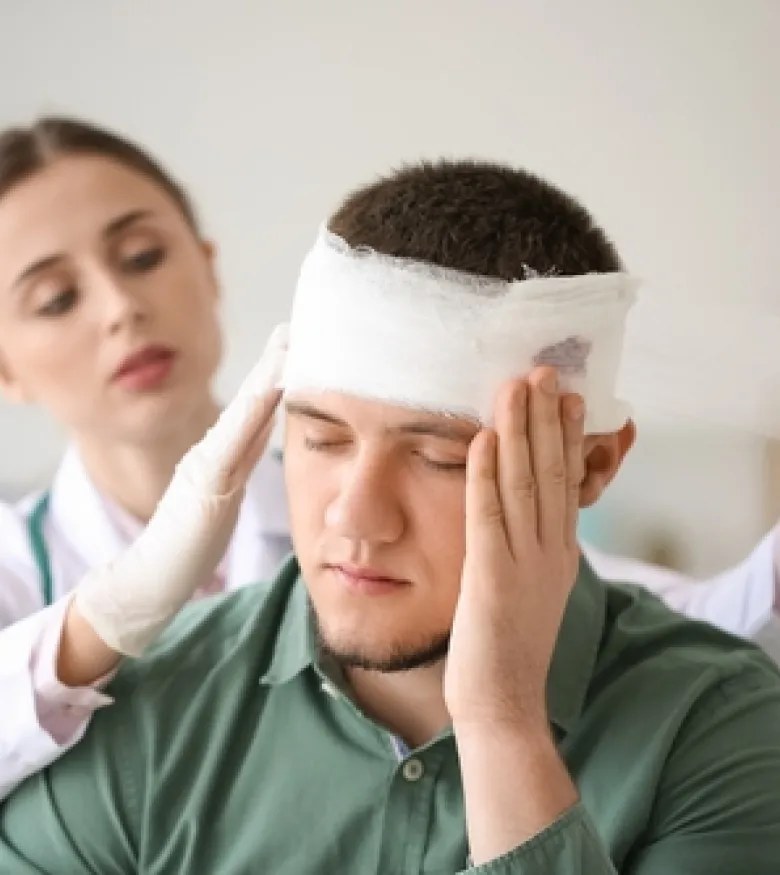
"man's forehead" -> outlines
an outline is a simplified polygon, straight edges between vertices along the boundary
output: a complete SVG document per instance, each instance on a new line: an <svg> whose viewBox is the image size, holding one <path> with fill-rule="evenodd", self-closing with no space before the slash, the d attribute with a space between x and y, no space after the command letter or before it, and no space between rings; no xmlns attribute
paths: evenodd
<svg viewBox="0 0 780 875"><path fill-rule="evenodd" d="M429 434L443 438L469 442L480 428L476 420L440 411L432 411L392 402L332 391L296 391L285 395L285 408L289 416L303 417L357 430Z"/></svg>

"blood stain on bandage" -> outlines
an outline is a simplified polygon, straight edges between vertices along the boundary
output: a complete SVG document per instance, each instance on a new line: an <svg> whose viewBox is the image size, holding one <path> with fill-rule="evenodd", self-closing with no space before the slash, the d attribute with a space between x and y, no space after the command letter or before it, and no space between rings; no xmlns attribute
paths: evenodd
<svg viewBox="0 0 780 875"><path fill-rule="evenodd" d="M555 367L561 374L574 375L583 375L586 371L587 360L592 347L590 341L574 336L570 336L564 340L544 348L533 357L533 367L546 366Z"/></svg>

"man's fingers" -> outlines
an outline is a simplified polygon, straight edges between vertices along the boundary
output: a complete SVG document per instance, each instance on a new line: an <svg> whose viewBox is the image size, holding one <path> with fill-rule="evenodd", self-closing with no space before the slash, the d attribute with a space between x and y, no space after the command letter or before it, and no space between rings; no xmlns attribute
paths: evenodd
<svg viewBox="0 0 780 875"><path fill-rule="evenodd" d="M561 418L563 426L563 437L566 478L566 515L564 537L566 544L573 548L577 546L577 527L579 510L580 488L585 476L584 435L585 405L583 401L578 395L567 395L561 399Z"/></svg>
<svg viewBox="0 0 780 875"><path fill-rule="evenodd" d="M566 465L563 446L563 437L560 413L560 399L556 371L551 368L538 368L529 379L531 390L530 408L531 420L530 428L532 465L537 488L538 539L540 546L562 544L566 523Z"/></svg>
<svg viewBox="0 0 780 875"><path fill-rule="evenodd" d="M529 440L529 389L525 381L515 381L502 388L496 400L496 428L498 436L498 473L499 495L504 516L509 546L513 556L517 558L531 545L536 544L537 532L537 491L532 467Z"/></svg>
<svg viewBox="0 0 780 875"><path fill-rule="evenodd" d="M494 430L485 428L478 432L470 444L467 462L466 495L465 505L466 521L466 554L468 558L488 561L495 550L507 550L507 538L497 478L497 440Z"/></svg>

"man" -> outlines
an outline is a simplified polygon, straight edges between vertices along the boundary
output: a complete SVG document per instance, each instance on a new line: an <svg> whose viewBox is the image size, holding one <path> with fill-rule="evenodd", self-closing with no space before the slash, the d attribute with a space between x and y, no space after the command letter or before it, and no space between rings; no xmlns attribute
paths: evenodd
<svg viewBox="0 0 780 875"><path fill-rule="evenodd" d="M110 689L117 703L96 716L83 742L41 776L32 777L0 810L0 871L18 873L341 873L455 873L467 869L493 875L775 874L780 853L780 676L753 645L675 615L638 587L604 585L580 556L575 534L578 509L599 499L633 443L634 427L612 392L622 325L634 288L611 244L580 205L529 174L500 166L443 162L410 167L353 194L336 212L300 274L285 370L285 464L295 553L268 590L251 588L188 610L145 658L124 665Z"/></svg>

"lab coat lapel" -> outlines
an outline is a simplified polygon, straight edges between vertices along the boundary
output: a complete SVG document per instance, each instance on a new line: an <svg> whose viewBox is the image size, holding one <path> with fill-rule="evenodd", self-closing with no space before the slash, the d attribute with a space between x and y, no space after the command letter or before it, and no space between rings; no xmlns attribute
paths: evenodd
<svg viewBox="0 0 780 875"><path fill-rule="evenodd" d="M51 492L51 522L62 534L86 567L93 567L110 561L127 545L125 540L109 519L103 499L90 479L76 450L71 447L67 451L55 476Z"/></svg>

